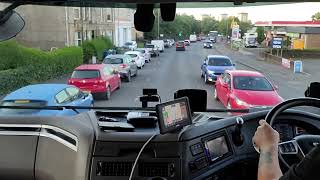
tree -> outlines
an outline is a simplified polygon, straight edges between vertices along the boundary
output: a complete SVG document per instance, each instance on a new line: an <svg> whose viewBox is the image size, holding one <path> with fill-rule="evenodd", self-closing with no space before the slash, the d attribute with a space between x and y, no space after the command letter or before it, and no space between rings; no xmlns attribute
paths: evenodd
<svg viewBox="0 0 320 180"><path fill-rule="evenodd" d="M203 16L202 21L200 21L201 31L202 32L205 34L207 34L210 32L208 31L218 30L218 26L219 22L214 19L216 18L206 15L208 16Z"/></svg>
<svg viewBox="0 0 320 180"><path fill-rule="evenodd" d="M232 30L232 26L231 28L232 22L236 22L239 25L240 22L238 18L234 17L227 17L229 18L220 21L218 26L218 30L220 34L221 33L227 36L227 35L231 36Z"/></svg>
<svg viewBox="0 0 320 180"><path fill-rule="evenodd" d="M319 21L320 19L320 12L318 12L313 15L311 16L313 17L311 17L313 21Z"/></svg>
<svg viewBox="0 0 320 180"><path fill-rule="evenodd" d="M257 40L260 45L265 39L265 32L263 27L257 27L257 30L256 31L258 35Z"/></svg>
<svg viewBox="0 0 320 180"><path fill-rule="evenodd" d="M248 22L239 22L239 27L241 31L241 36L245 35L243 34L249 31L251 29L252 29L253 26L251 22L250 21Z"/></svg>

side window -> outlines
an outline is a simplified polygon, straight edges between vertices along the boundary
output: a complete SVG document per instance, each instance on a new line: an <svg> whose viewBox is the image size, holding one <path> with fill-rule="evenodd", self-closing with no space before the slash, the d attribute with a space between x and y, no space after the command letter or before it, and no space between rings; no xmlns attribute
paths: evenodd
<svg viewBox="0 0 320 180"><path fill-rule="evenodd" d="M62 104L60 103L64 103L68 101L69 101L70 97L65 90L60 91L57 95L56 93L55 98L57 102L57 103Z"/></svg>
<svg viewBox="0 0 320 180"><path fill-rule="evenodd" d="M109 67L105 67L103 70L104 74L107 75L111 75L112 73L111 69Z"/></svg>
<svg viewBox="0 0 320 180"><path fill-rule="evenodd" d="M227 83L230 88L231 86L231 76L228 74L226 74L226 83Z"/></svg>
<svg viewBox="0 0 320 180"><path fill-rule="evenodd" d="M70 97L70 100L74 100L79 98L79 93L80 93L79 89L72 87L68 88L66 90Z"/></svg>
<svg viewBox="0 0 320 180"><path fill-rule="evenodd" d="M127 63L131 63L132 60L130 56L126 56L128 57L125 59L127 59Z"/></svg>

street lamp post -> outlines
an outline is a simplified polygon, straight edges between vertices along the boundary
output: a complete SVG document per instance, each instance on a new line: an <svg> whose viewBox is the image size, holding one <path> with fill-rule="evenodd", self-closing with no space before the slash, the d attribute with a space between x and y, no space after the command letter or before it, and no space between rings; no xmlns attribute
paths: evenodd
<svg viewBox="0 0 320 180"><path fill-rule="evenodd" d="M159 14L160 10L159 8L157 16L157 22L158 20L157 24L158 28L157 26L157 32L158 30L157 35L158 39L160 39L159 28L159 21L160 17L159 19L160 14L159 16L160 12Z"/></svg>

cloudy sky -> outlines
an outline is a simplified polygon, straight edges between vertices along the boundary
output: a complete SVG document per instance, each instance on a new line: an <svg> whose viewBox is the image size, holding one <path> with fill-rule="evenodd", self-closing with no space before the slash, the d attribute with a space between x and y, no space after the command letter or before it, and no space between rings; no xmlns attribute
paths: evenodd
<svg viewBox="0 0 320 180"><path fill-rule="evenodd" d="M297 3L295 4L272 5L262 6L240 7L233 7L225 8L221 7L217 8L178 8L176 13L185 13L190 15L194 15L198 19L200 19L202 14L210 14L218 19L220 18L220 14L224 14L225 13L229 15L237 16L239 13L244 12L248 13L249 18L252 22L261 21L277 21L275 20L284 21L302 21L311 20L311 16L317 12L320 12L320 3Z"/></svg>

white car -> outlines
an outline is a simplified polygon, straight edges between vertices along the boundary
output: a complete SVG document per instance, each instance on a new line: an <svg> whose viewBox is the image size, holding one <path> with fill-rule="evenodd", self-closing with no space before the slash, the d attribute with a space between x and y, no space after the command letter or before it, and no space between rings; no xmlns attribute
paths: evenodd
<svg viewBox="0 0 320 180"><path fill-rule="evenodd" d="M137 65L137 67L141 69L144 65L145 63L145 58L144 58L142 53L138 51L129 51L124 54L126 54L130 56L131 56L132 60L134 60Z"/></svg>
<svg viewBox="0 0 320 180"><path fill-rule="evenodd" d="M138 51L142 53L145 59L146 64L147 63L150 62L151 58L151 54L148 49L149 48L137 48L136 51Z"/></svg>
<svg viewBox="0 0 320 180"><path fill-rule="evenodd" d="M162 40L152 40L151 43L152 44L158 47L159 51L162 52L164 51L164 41Z"/></svg>
<svg viewBox="0 0 320 180"><path fill-rule="evenodd" d="M136 41L128 41L130 42L126 42L124 45L124 48L127 49L132 50L132 51L136 49L137 48L137 44Z"/></svg>

